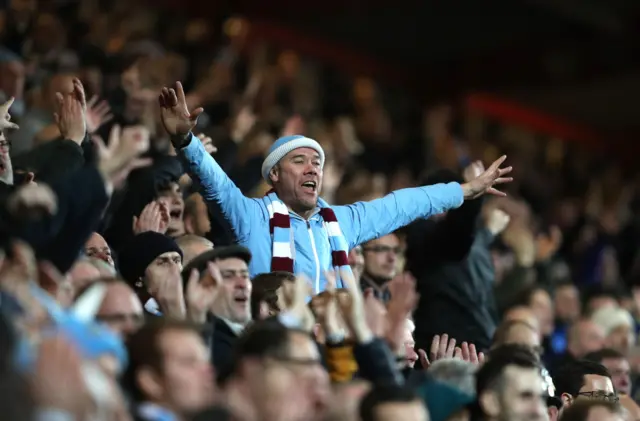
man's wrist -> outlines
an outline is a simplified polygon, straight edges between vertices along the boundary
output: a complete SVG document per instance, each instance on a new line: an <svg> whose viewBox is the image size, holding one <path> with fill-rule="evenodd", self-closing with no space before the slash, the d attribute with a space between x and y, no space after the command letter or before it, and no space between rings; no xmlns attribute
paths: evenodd
<svg viewBox="0 0 640 421"><path fill-rule="evenodd" d="M459 185L462 187L463 196L464 201L473 197L473 194L472 189L469 183L463 183Z"/></svg>
<svg viewBox="0 0 640 421"><path fill-rule="evenodd" d="M202 311L190 309L188 310L187 311L187 316L188 320L194 323L202 324L206 323L206 316L207 312L206 311Z"/></svg>
<svg viewBox="0 0 640 421"><path fill-rule="evenodd" d="M182 149L182 148L186 147L190 143L191 137L191 132L186 133L188 134L181 135L183 134L172 135L170 139L172 144L176 150Z"/></svg>

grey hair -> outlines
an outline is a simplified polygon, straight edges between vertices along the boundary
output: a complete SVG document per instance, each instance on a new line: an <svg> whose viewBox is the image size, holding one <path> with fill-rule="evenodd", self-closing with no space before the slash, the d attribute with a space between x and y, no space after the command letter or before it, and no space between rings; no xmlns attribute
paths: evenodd
<svg viewBox="0 0 640 421"><path fill-rule="evenodd" d="M430 367L428 372L432 377L435 380L456 388L463 392L473 396L477 395L476 394L475 376L476 370L476 366L472 363L458 359L448 358L435 361Z"/></svg>

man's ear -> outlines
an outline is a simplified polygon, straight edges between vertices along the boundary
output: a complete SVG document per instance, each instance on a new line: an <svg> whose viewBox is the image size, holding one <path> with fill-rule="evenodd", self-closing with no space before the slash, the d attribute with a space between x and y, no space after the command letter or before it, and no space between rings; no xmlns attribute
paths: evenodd
<svg viewBox="0 0 640 421"><path fill-rule="evenodd" d="M136 373L135 378L136 383L139 389L143 392L145 396L157 400L162 397L162 385L160 379L156 373L151 368L147 367L143 367Z"/></svg>
<svg viewBox="0 0 640 421"><path fill-rule="evenodd" d="M194 234L195 232L194 224L191 215L185 215L183 219L186 234Z"/></svg>
<svg viewBox="0 0 640 421"><path fill-rule="evenodd" d="M276 165L270 170L269 175L269 179L270 179L272 184L276 183L279 179L279 169L278 165Z"/></svg>
<svg viewBox="0 0 640 421"><path fill-rule="evenodd" d="M479 396L479 403L482 410L489 418L497 418L500 413L500 406L497 395L494 391L489 390L483 393Z"/></svg>
<svg viewBox="0 0 640 421"><path fill-rule="evenodd" d="M571 405L573 400L573 398L570 394L566 393L562 393L561 395L561 399L563 404L563 407L567 407Z"/></svg>

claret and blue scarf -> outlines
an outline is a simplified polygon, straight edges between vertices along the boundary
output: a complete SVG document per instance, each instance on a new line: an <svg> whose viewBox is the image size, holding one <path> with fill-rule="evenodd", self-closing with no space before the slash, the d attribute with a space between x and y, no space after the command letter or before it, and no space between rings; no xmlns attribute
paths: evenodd
<svg viewBox="0 0 640 421"><path fill-rule="evenodd" d="M295 245L290 230L291 222L288 208L278 197L272 189L263 199L266 203L270 218L269 226L273 241L271 271L283 271L294 272ZM318 205L320 209L319 213L324 222L324 226L327 232L332 252L332 266L337 269L351 270L348 261L348 245L343 235L334 212L324 200L318 199ZM307 147L316 150L320 156L321 165L324 165L325 156L322 148L315 140L302 136L288 136L279 139L273 144L262 166L262 174L264 179L270 183L269 173L273 167L287 154L295 149Z"/></svg>

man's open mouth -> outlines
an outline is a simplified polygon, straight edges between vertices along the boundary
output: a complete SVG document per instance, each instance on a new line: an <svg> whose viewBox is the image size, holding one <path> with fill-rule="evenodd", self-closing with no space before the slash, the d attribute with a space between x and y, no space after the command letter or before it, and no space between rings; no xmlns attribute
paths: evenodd
<svg viewBox="0 0 640 421"><path fill-rule="evenodd" d="M248 296L245 294L239 294L235 296L234 297L234 301L237 303L245 304L248 300Z"/></svg>
<svg viewBox="0 0 640 421"><path fill-rule="evenodd" d="M315 181L307 181L303 183L302 182L302 187L312 192L315 192L317 188L317 185Z"/></svg>

